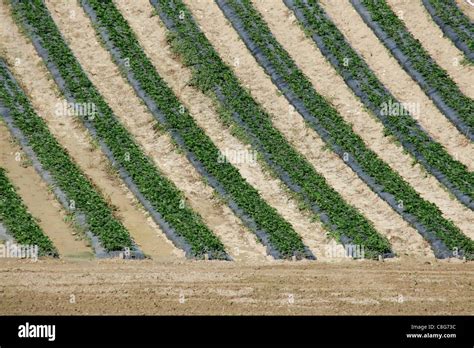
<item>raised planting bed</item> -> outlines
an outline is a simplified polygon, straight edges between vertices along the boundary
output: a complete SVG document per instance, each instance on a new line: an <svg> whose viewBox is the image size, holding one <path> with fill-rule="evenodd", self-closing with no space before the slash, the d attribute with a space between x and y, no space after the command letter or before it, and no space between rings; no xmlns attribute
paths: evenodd
<svg viewBox="0 0 474 348"><path fill-rule="evenodd" d="M383 0L351 0L352 4L364 21L373 31L379 39L396 59L407 73L416 81L426 94L459 131L472 141L474 140L474 100L464 95L448 75L429 55L418 40L413 37L402 22L391 9L389 5Z"/></svg>
<svg viewBox="0 0 474 348"><path fill-rule="evenodd" d="M454 44L458 49L462 51L470 63L474 63L474 24L469 19L458 7L455 0L422 0L424 6L433 19L443 32Z"/></svg>
<svg viewBox="0 0 474 348"><path fill-rule="evenodd" d="M112 2L105 2L93 0L82 0L82 4L116 63L121 67L137 94L146 104L160 126L168 131L175 141L184 151L189 160L213 188L222 196L229 206L258 237L261 242L267 246L268 253L276 258L315 258L302 241L300 236L293 230L292 226L279 215L277 211L263 200L257 190L247 183L236 168L230 162L219 160L220 152L213 142L196 123L188 111L160 76L141 47L135 35L124 18ZM133 57L127 66L123 64L126 57Z"/></svg>
<svg viewBox="0 0 474 348"><path fill-rule="evenodd" d="M129 248L138 253L138 248L134 244L128 232L121 223L115 217L111 208L97 191L93 184L72 160L66 150L62 148L52 135L43 119L36 114L29 100L8 69L7 65L0 58L0 104L4 105L6 112L1 113L12 134L20 143L39 174L53 190L58 200L69 213L74 215L77 223L83 228L90 240L97 256L102 257L106 256L107 252Z"/></svg>
<svg viewBox="0 0 474 348"><path fill-rule="evenodd" d="M12 1L13 12L15 17L23 26L30 37L38 53L43 59L59 88L70 103L92 103L98 111L93 119L79 118L99 143L103 151L118 171L120 176L157 223L176 246L183 249L190 258L203 258L207 255L211 259L229 259L222 243L203 222L201 217L183 203L183 195L172 182L162 175L150 159L146 156L126 129L119 121L85 73L63 38L42 1L29 2Z"/></svg>
<svg viewBox="0 0 474 348"><path fill-rule="evenodd" d="M270 117L242 86L230 68L224 63L196 24L190 12L181 1L152 0L151 2L170 31L169 42L182 59L183 63L192 68L193 74L192 83L204 92L214 96L220 108L221 116L226 120L231 119L245 134L253 146L267 163L286 185L300 197L320 219L334 238L344 244L353 244L364 245L367 257L376 258L380 255L393 255L388 240L379 234L372 225L358 210L346 203L343 199L326 181L303 156L294 149L280 132L273 127Z"/></svg>
<svg viewBox="0 0 474 348"><path fill-rule="evenodd" d="M473 242L467 237L450 221L443 218L440 210L432 203L421 198L417 192L394 171L371 151L367 149L360 138L352 132L350 126L346 124L331 106L325 102L316 103L321 97L311 93L303 94L294 93L300 102L303 115L312 117L329 127L328 134L328 142L339 145L351 155L376 184L373 189L379 191L384 199L385 193L389 193L395 200L388 203L396 210L400 212L405 219L414 225L431 244L437 256L444 255L448 247L448 257L462 245L466 253L472 253ZM430 168L428 161L431 157L433 163L437 164L436 158L446 158L446 162L454 161L442 148L441 154L437 151L441 146L431 146L433 142L409 115L390 116L383 113L381 107L384 101L397 102L364 62L350 46L316 1L284 0L288 7L293 10L302 25L347 84L364 103L402 143L407 150L418 160ZM305 90L313 91L310 83L301 72L295 86L304 86ZM472 209L473 201L469 195L463 194L459 199ZM281 61L288 61L287 69L297 69L289 57L280 57L276 64ZM467 181L472 180L472 174L465 168L459 175ZM458 180L465 185L466 193L472 192L473 185L467 185L464 181ZM403 210L392 204L403 201ZM289 75L285 75L278 81L287 81ZM440 181L445 181L448 177L443 175ZM439 170L435 170L434 175L439 177ZM343 64L348 58L351 64ZM270 52L280 52L280 48ZM278 45L273 38L272 44ZM371 181L366 181L372 187ZM292 81L287 83L291 87ZM454 175L453 179L460 179ZM262 38L259 42L265 42ZM283 68L279 69L284 73ZM258 20L254 18L254 23ZM422 145L426 147L424 151Z"/></svg>
<svg viewBox="0 0 474 348"><path fill-rule="evenodd" d="M17 193L15 188L9 180L4 169L0 167L0 223L5 229L7 234L12 237L18 244L38 246L38 252L39 256L58 256L57 250L54 246L49 238L45 234L31 215L26 207Z"/></svg>

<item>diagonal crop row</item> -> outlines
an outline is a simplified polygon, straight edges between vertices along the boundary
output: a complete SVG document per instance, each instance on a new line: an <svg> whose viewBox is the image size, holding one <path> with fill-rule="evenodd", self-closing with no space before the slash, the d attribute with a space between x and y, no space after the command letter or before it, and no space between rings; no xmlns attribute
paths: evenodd
<svg viewBox="0 0 474 348"><path fill-rule="evenodd" d="M474 137L474 100L464 95L445 70L440 67L429 55L418 40L408 31L404 24L396 15L384 0L350 0L364 21L374 32L400 64L446 117L464 134L472 141Z"/></svg>
<svg viewBox="0 0 474 348"><path fill-rule="evenodd" d="M169 40L174 49L181 55L183 62L193 70L193 84L203 91L214 96L219 104L221 113L231 115L235 124L243 130L253 146L257 149L268 164L287 186L301 197L319 217L333 237L344 244L352 243L364 246L368 257L375 257L382 254L392 254L388 240L377 232L371 223L353 207L346 203L343 199L312 166L309 162L290 145L282 134L274 128L270 117L241 85L232 71L221 59L205 36L200 30L185 5L180 1L151 0L151 2L170 31Z"/></svg>
<svg viewBox="0 0 474 348"><path fill-rule="evenodd" d="M367 108L382 121L387 133L395 136L406 150L443 184L464 204L471 209L474 209L474 174L468 171L465 165L453 159L440 144L434 141L420 126L410 113L387 89L345 39L343 35L316 1L284 0L288 7L294 11L296 16L321 51L352 90L362 101ZM386 112L386 105L400 105L399 112L392 114Z"/></svg>
<svg viewBox="0 0 474 348"><path fill-rule="evenodd" d="M399 140L403 147L456 196L458 200L471 209L474 209L474 174L468 171L467 167L460 162L453 159L440 144L435 141L423 130L403 104L397 101L372 71L367 64L355 51L345 39L343 35L316 1L284 0L288 7L294 11L296 16L306 31L353 92L361 99L365 106L377 116L385 127L387 133L393 135ZM399 112L392 114L386 112L386 105L400 105Z"/></svg>
<svg viewBox="0 0 474 348"><path fill-rule="evenodd" d="M12 4L14 16L23 26L29 34L38 53L43 59L60 89L70 103L92 103L96 109L96 115L93 119L79 118L99 142L104 152L119 171L121 177L177 247L183 248L188 256L202 258L207 254L212 258L226 259L228 257L221 242L208 228L202 221L201 217L184 204L182 195L172 182L163 176L155 166L150 158L145 155L125 128L118 120L95 87L90 81L64 40L43 2L39 0L25 2L14 0Z"/></svg>
<svg viewBox="0 0 474 348"><path fill-rule="evenodd" d="M40 163L43 170L47 171L54 181L54 186L60 189L66 198L63 204L69 210L81 214L85 217L85 224L90 232L99 238L101 244L107 251L120 250L133 247L133 243L127 230L114 216L110 207L69 156L65 149L61 147L49 131L44 121L36 114L27 97L13 77L4 62L0 61L0 102L8 111L8 116L12 121L14 126L22 135Z"/></svg>
<svg viewBox="0 0 474 348"><path fill-rule="evenodd" d="M289 55L275 38L259 13L254 9L249 0L218 0L218 4L222 10L256 58L287 98L333 150L342 158L346 157L345 161L360 178L365 181L370 188L388 203L397 212L417 229L430 243L437 257L450 257L454 251L460 250L469 255L474 249L474 242L468 238L450 221L443 218L441 212L434 204L423 199L398 173L393 170L372 151L367 148L360 136L353 132L352 128L324 98L315 91L310 81L301 71ZM403 201L403 207L398 203Z"/></svg>
<svg viewBox="0 0 474 348"><path fill-rule="evenodd" d="M128 79L136 92L148 106L158 123L164 128L168 129L177 144L181 146L194 166L208 178L208 182L221 194L235 213L241 215L243 222L252 222L247 224L257 235L262 243L267 245L271 254L277 258L304 257L307 252L300 236L293 230L292 226L279 215L276 210L263 200L257 190L247 183L236 168L230 162L219 160L220 151L206 134L195 122L193 118L154 68L125 19L112 2L105 2L93 0L83 0L82 4L112 55L116 63L123 67ZM130 57L128 67L121 65L126 57Z"/></svg>
<svg viewBox="0 0 474 348"><path fill-rule="evenodd" d="M400 104L390 93L370 69L364 61L353 49L316 1L284 0L288 7L293 10L306 31L338 72L344 79L346 83L363 102L382 122L387 129L400 140L405 149L421 162L423 166L449 188L465 204L472 209L474 205L472 198L474 193L474 175L468 171L464 165L452 159L441 146L432 140L418 125L408 112L401 112L392 118L383 112L383 105L392 104ZM454 191L451 181L463 188L461 196Z"/></svg>
<svg viewBox="0 0 474 348"><path fill-rule="evenodd" d="M463 52L468 60L472 63L474 63L474 25L464 13L457 7L455 0L423 0L423 4L433 19L438 25L446 36L453 42L455 46Z"/></svg>
<svg viewBox="0 0 474 348"><path fill-rule="evenodd" d="M28 211L22 200L9 180L4 169L0 167L0 222L6 229L8 234L12 236L16 242L22 245L33 245L38 246L39 255L59 256L51 241L44 233L35 220Z"/></svg>

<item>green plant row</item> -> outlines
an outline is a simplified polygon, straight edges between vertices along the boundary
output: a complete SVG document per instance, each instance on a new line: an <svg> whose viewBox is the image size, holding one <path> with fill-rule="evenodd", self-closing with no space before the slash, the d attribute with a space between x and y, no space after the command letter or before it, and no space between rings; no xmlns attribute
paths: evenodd
<svg viewBox="0 0 474 348"><path fill-rule="evenodd" d="M389 5L383 0L360 0L370 14L373 21L377 23L386 35L395 42L396 46L410 61L410 66L422 76L426 83L421 84L417 81L425 92L430 97L431 90L435 90L440 96L446 105L456 112L458 116L465 124L469 129L471 136L474 132L474 100L464 95L450 78L447 72L440 67L429 55L418 40L413 37L404 24L391 9Z"/></svg>
<svg viewBox="0 0 474 348"><path fill-rule="evenodd" d="M344 153L349 155L347 163L357 163L358 167L374 181L375 185L368 186L382 188L375 193L388 193L396 199L391 204L394 209L403 216L409 214L433 236L442 241L452 251L461 249L467 254L474 251L474 242L468 238L450 221L444 219L441 212L434 204L423 199L403 178L366 146L362 139L352 130L352 126L319 94L315 90L309 80L297 66L290 56L275 38L259 13L254 9L249 0L229 0L224 3L233 10L233 14L239 19L243 31L255 46L254 50L267 59L271 67L279 76L278 80L286 83L288 89L304 106L310 116L310 123L323 136L330 147L342 157ZM325 28L318 27L320 31L326 32ZM403 202L403 209L398 202Z"/></svg>
<svg viewBox="0 0 474 348"><path fill-rule="evenodd" d="M395 99L371 70L365 62L354 50L317 2L313 0L306 1L294 0L294 4L304 17L303 27L308 35L315 35L320 39L315 41L337 71L342 76L346 82L358 81L356 85L352 83L347 84L369 109L383 122L387 134L395 136L409 153L415 158L420 159L420 163L425 166L426 170L439 178L442 183L446 180L469 200L459 199L463 203L472 208L474 200L474 174L468 171L467 167L460 162L453 159L440 144L431 139L419 126L415 120L399 101ZM401 107L398 113L391 115L382 114L384 105L400 105ZM441 173L444 177L440 178L435 172Z"/></svg>
<svg viewBox="0 0 474 348"><path fill-rule="evenodd" d="M300 236L293 230L292 226L279 215L276 210L263 200L257 190L247 183L234 166L226 161L219 160L219 150L201 128L197 125L192 117L158 73L144 52L131 28L113 3L94 0L87 0L82 3L91 6L95 14L95 19L100 29L105 30L108 35L108 39L120 53L120 58L115 61L120 65L125 57L131 57L127 71L140 85L141 90L154 102L165 119L156 121L169 130L173 130L172 135L178 135L185 150L191 153L196 157L206 170L224 189L226 193L225 199L230 199L236 203L246 215L252 218L256 225L257 230L265 232L271 245L278 253L279 257L288 258L294 256L304 256L305 248Z"/></svg>
<svg viewBox="0 0 474 348"><path fill-rule="evenodd" d="M391 249L388 240L377 232L371 223L358 211L344 201L342 197L338 194L301 154L294 150L281 133L273 127L271 118L241 85L232 71L221 59L194 21L190 12L180 0L171 1L161 0L152 2L157 8L158 12L171 31L169 37L170 44L181 55L183 62L193 70L193 84L203 91L214 95L220 106L222 114L233 115L235 123L242 129L270 166L293 190L315 210L334 238L345 244L350 243L364 245L367 257L376 257L381 254L391 254ZM288 183L285 176L289 178L291 182L296 188Z"/></svg>
<svg viewBox="0 0 474 348"><path fill-rule="evenodd" d="M9 180L4 169L0 167L0 221L4 226L9 234L14 238L16 242L22 245L34 245L38 246L38 251L41 256L47 255L54 256L58 256L58 253L51 241L44 233L35 220L28 211L15 189Z"/></svg>
<svg viewBox="0 0 474 348"><path fill-rule="evenodd" d="M422 0L425 6L429 5L434 10L434 14L429 11L430 15L434 15L440 19L443 31L445 31L445 27L447 27L455 33L456 39L464 43L468 51L463 50L466 55L466 58L472 63L474 63L474 23L469 20L469 19L458 7L455 0ZM455 39L446 32L445 32L450 39Z"/></svg>
<svg viewBox="0 0 474 348"><path fill-rule="evenodd" d="M190 248L188 256L203 258L206 253L213 258L227 258L222 242L207 228L200 217L183 203L183 196L173 184L163 176L148 157L141 150L132 137L116 117L85 73L62 37L43 2L39 0L25 2L21 1L12 1L15 18L24 24L26 30L48 54L48 58L45 62L50 70L57 70L64 82L64 87L59 84L66 96L78 103L91 103L96 106L97 116L90 120L80 119L93 128L96 134L94 136L106 145L113 155L116 165L124 169L138 189L140 194L147 200L179 237L183 238ZM187 248L186 244L177 246Z"/></svg>
<svg viewBox="0 0 474 348"><path fill-rule="evenodd" d="M0 76L3 83L0 87L0 100L8 109L15 126L22 132L44 169L50 173L58 187L66 194L73 212L80 212L85 215L87 226L92 233L98 237L103 247L108 251L121 250L127 247L131 248L133 243L128 232L121 223L114 216L110 207L69 156L66 150L62 148L49 131L47 125L34 111L27 97L9 73L6 66L0 60Z"/></svg>

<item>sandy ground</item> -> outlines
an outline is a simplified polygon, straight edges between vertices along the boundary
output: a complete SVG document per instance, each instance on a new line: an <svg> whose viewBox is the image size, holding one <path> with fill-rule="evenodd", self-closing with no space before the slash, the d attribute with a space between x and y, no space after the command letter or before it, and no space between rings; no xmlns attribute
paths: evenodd
<svg viewBox="0 0 474 348"><path fill-rule="evenodd" d="M463 13L471 19L471 21L474 21L474 5L471 5L469 4L467 0L455 0L458 6L463 12ZM474 4L474 2L471 0L471 4L472 2Z"/></svg>
<svg viewBox="0 0 474 348"><path fill-rule="evenodd" d="M148 261L121 261L81 262L47 261L32 262L2 259L0 263L0 314L90 314L119 314L123 315L160 314L183 315L240 314L255 315L259 314L302 315L372 315L376 314L393 315L435 315L474 314L474 269L471 263L414 260L377 262L371 261L323 263L319 262L271 263L251 265L243 263L203 261L199 262L159 263Z"/></svg>
<svg viewBox="0 0 474 348"><path fill-rule="evenodd" d="M155 258L184 257L183 253L175 248L141 206L118 176L112 171L108 160L98 147L93 145L88 132L79 121L69 116L56 116L56 107L64 102L54 82L36 52L32 44L21 34L9 15L9 9L4 3L0 3L0 15L2 22L0 29L0 48L3 55L11 64L12 70L28 95L36 112L45 120L52 134L69 153L75 162L92 181L98 190L116 210L116 214L145 254Z"/></svg>
<svg viewBox="0 0 474 348"><path fill-rule="evenodd" d="M277 39L312 83L317 92L323 95L349 123L353 124L353 129L364 141L367 146L374 151L426 199L436 204L441 210L446 218L451 219L465 234L474 239L474 213L459 202L438 182L436 178L426 173L421 165L412 165L413 161L412 157L405 153L401 147L383 134L383 125L368 112L339 75L326 60L312 40L306 37L304 33L299 27L295 18L284 4L279 2L268 3L254 0L254 5L259 11Z"/></svg>
<svg viewBox="0 0 474 348"><path fill-rule="evenodd" d="M450 76L464 94L470 98L474 98L474 90L472 86L474 82L474 66L460 64L464 58L463 52L456 48L456 47L449 38L445 37L438 25L434 22L422 3L417 1L388 0L388 3L396 14L405 24L410 33L419 40L424 48L435 61L439 65L448 72Z"/></svg>
<svg viewBox="0 0 474 348"><path fill-rule="evenodd" d="M17 192L32 215L37 221L39 225L56 247L61 255L72 257L79 257L92 258L93 254L92 249L86 245L86 241L81 238L70 222L66 222L67 217L66 213L49 188L32 166L28 164L28 159L19 146L14 141L10 134L8 129L5 124L0 122L0 167L6 169L8 178L17 189Z"/></svg>
<svg viewBox="0 0 474 348"><path fill-rule="evenodd" d="M375 228L389 239L395 251L401 255L432 255L432 251L422 237L382 200L336 155L332 151L324 150L324 143L314 131L306 126L302 117L295 111L291 111L290 105L284 96L279 95L278 91L268 76L258 64L228 22L215 3L195 1L185 1L208 38L225 62L231 66L243 85L249 89L253 97L271 114L274 126L280 131L297 150L305 156L318 172L322 174L328 182L347 202L360 210L366 218L374 223ZM240 64L232 64L237 57Z"/></svg>
<svg viewBox="0 0 474 348"><path fill-rule="evenodd" d="M222 124L221 119L214 108L212 100L196 89L188 85L191 75L189 69L185 68L167 44L165 35L167 31L157 17L150 16L153 9L147 0L141 0L128 3L122 2L116 3L138 37L141 45L154 64L158 72L166 81L190 112L198 125L204 130L221 152L236 153L249 153L252 149L233 136L230 129ZM230 157L231 162L248 182L260 192L262 198L277 210L285 220L289 222L302 237L305 244L317 255L318 259L324 257L323 246L329 242L320 223L311 221L310 213L299 210L298 203L294 200L280 181L272 177L256 160L234 160Z"/></svg>
<svg viewBox="0 0 474 348"><path fill-rule="evenodd" d="M339 6L336 1L326 0L321 0L320 3L351 45L362 57L378 78L401 103L418 103L420 111L418 122L437 142L441 143L452 156L467 166L470 171L474 171L474 145L455 128L450 122L436 107L420 88L402 68L386 49L371 30L363 21L352 6Z"/></svg>
<svg viewBox="0 0 474 348"><path fill-rule="evenodd" d="M232 258L236 260L263 260L267 258L265 247L258 242L255 235L249 231L227 206L217 199L213 189L203 181L200 175L182 153L178 151L167 134L158 134L153 130L153 126L156 122L128 83L121 75L117 66L113 63L107 50L100 45L96 38L94 29L80 6L75 2L46 1L54 19L72 50L91 80L117 116L127 128L147 155L152 159L165 176L171 180L185 195L187 204L202 217L207 226L221 239ZM74 13L74 18L70 19L70 13Z"/></svg>

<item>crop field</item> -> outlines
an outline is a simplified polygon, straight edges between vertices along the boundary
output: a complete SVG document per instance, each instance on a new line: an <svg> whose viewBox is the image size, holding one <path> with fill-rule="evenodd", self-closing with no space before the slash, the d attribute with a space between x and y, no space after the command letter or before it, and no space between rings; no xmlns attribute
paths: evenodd
<svg viewBox="0 0 474 348"><path fill-rule="evenodd" d="M0 314L11 314L403 314L474 314L474 2L463 0L0 0Z"/></svg>

